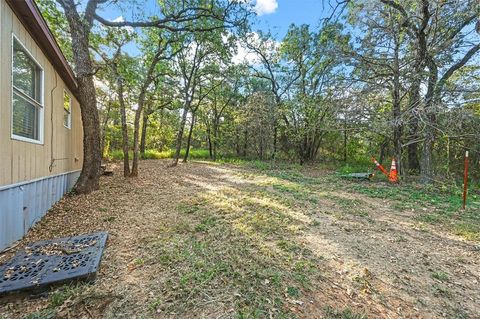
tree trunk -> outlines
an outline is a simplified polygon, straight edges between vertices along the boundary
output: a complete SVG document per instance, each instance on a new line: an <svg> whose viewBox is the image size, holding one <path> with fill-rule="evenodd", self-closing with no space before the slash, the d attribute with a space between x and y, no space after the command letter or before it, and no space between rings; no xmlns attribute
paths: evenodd
<svg viewBox="0 0 480 319"><path fill-rule="evenodd" d="M178 163L178 159L179 159L182 146L182 142L183 138L184 130L188 113L189 105L188 100L184 107L182 117L179 128L176 140L176 148L173 160L171 166L176 166Z"/></svg>
<svg viewBox="0 0 480 319"><path fill-rule="evenodd" d="M188 160L190 147L191 143L191 139L193 130L195 123L195 115L192 113L191 123L188 136L187 141L186 149L183 161L185 164Z"/></svg>
<svg viewBox="0 0 480 319"><path fill-rule="evenodd" d="M276 157L277 151L278 145L277 147L278 141L278 121L277 116L279 112L281 105L281 98L275 92L275 104L273 112L273 150L271 158L273 161Z"/></svg>
<svg viewBox="0 0 480 319"><path fill-rule="evenodd" d="M89 193L95 190L99 189L99 181L101 161L100 136L100 126L97 107L96 94L93 78L94 71L89 49L89 33L92 25L93 17L85 17L88 21L84 22L76 10L75 5L73 1L58 1L63 8L69 25L72 41L73 58L75 65L77 85L78 83L77 95L80 105L83 128L83 165L81 174L75 185L75 192L84 194Z"/></svg>
<svg viewBox="0 0 480 319"><path fill-rule="evenodd" d="M274 124L273 141L273 151L271 157L271 158L273 161L276 157L277 149L277 143L278 133L277 122L275 119Z"/></svg>
<svg viewBox="0 0 480 319"><path fill-rule="evenodd" d="M300 161L300 165L302 165L306 163L306 155L307 149L306 151L307 145L307 136L304 132L303 140L301 144L300 143L299 153Z"/></svg>
<svg viewBox="0 0 480 319"><path fill-rule="evenodd" d="M235 137L236 154L237 157L239 157L241 153L240 140L240 136L238 127L236 128Z"/></svg>
<svg viewBox="0 0 480 319"><path fill-rule="evenodd" d="M122 146L124 158L123 162L124 164L124 177L130 177L129 146L128 130L127 123L126 112L126 108L123 93L123 82L119 77L117 88L118 88L118 92L120 108L121 119L122 135Z"/></svg>
<svg viewBox="0 0 480 319"><path fill-rule="evenodd" d="M264 143L263 142L263 138L260 142L259 157L260 160L263 160L263 147Z"/></svg>
<svg viewBox="0 0 480 319"><path fill-rule="evenodd" d="M450 174L450 142L450 138L448 134L446 137L446 174L449 178Z"/></svg>
<svg viewBox="0 0 480 319"><path fill-rule="evenodd" d="M248 139L248 131L246 127L245 126L244 133L244 138L243 153L243 157L246 158L247 156Z"/></svg>
<svg viewBox="0 0 480 319"><path fill-rule="evenodd" d="M81 109L83 129L83 141L84 155L82 171L75 187L76 192L80 194L87 194L95 190L99 189L99 178L101 162L101 156L99 130L99 122L98 113L96 105L96 94L93 80L91 76L77 79L80 104L82 105Z"/></svg>
<svg viewBox="0 0 480 319"><path fill-rule="evenodd" d="M410 138L414 140L414 143L410 143L408 147L408 154L409 168L411 172L418 172L420 169L420 165L418 153L419 125L419 120L421 108L420 92L420 88L422 81L428 47L427 46L427 37L425 31L427 25L430 18L427 0L422 0L418 8L421 12L420 17L420 29L414 30L416 38L416 51L415 62L412 85L410 89L409 104L410 117L411 117L409 128L409 132Z"/></svg>
<svg viewBox="0 0 480 319"><path fill-rule="evenodd" d="M143 115L142 126L141 135L140 150L141 158L144 158L145 156L146 144L146 137L148 122L148 116L147 112L144 112Z"/></svg>
<svg viewBox="0 0 480 319"><path fill-rule="evenodd" d="M103 154L105 153L106 135L106 130L108 123L108 122L110 119L110 112L112 104L110 100L108 103L106 112L105 117L102 124L101 131L101 144L102 160L103 158Z"/></svg>
<svg viewBox="0 0 480 319"><path fill-rule="evenodd" d="M437 102L435 98L435 88L437 84L438 76L438 69L432 58L428 58L427 62L429 71L429 75L427 88L427 92L425 98L425 110L424 108L425 116L424 141L422 150L421 173L421 179L423 183L431 183L434 177L433 166L433 148L435 137L434 127L436 123L435 109Z"/></svg>
<svg viewBox="0 0 480 319"><path fill-rule="evenodd" d="M323 134L319 133L316 133L316 137L312 147L312 153L311 158L314 160L318 159L317 158L318 152L322 143L323 138Z"/></svg>
<svg viewBox="0 0 480 319"><path fill-rule="evenodd" d="M213 160L213 148L211 136L209 131L208 136L208 140L209 154L209 158Z"/></svg>
<svg viewBox="0 0 480 319"><path fill-rule="evenodd" d="M347 115L345 111L344 118L344 126L343 151L344 151L343 158L344 163L347 163L347 152L348 152L347 148L348 144L347 127Z"/></svg>
<svg viewBox="0 0 480 319"><path fill-rule="evenodd" d="M425 134L425 139L423 145L422 151L421 174L421 179L423 183L432 183L434 175L433 168L433 156L432 156L434 141L434 136L431 130L427 130Z"/></svg>
<svg viewBox="0 0 480 319"><path fill-rule="evenodd" d="M380 164L384 162L384 161L386 150L388 146L388 140L389 139L385 138L381 145L380 150L379 162Z"/></svg>
<svg viewBox="0 0 480 319"><path fill-rule="evenodd" d="M138 164L140 152L139 142L140 136L139 132L140 130L140 119L142 115L145 98L145 93L142 89L142 91L139 96L138 108L137 109L135 113L134 126L134 142L133 159L132 168L131 172L130 177L137 177L138 175Z"/></svg>
<svg viewBox="0 0 480 319"><path fill-rule="evenodd" d="M135 113L134 126L134 147L132 169L130 176L133 177L138 177L138 163L140 155L140 147L139 143L140 137L140 120L143 113L143 109L145 104L146 93L150 85L154 79L153 75L155 71L156 66L160 60L164 49L159 43L157 50L148 68L146 75L145 80L141 88L140 93L138 99L138 107Z"/></svg>
<svg viewBox="0 0 480 319"><path fill-rule="evenodd" d="M218 123L218 119L215 119L215 121L213 129L214 130L213 135L213 161L216 161L217 159L217 148L218 132L218 128L219 124Z"/></svg>
<svg viewBox="0 0 480 319"><path fill-rule="evenodd" d="M414 173L418 173L420 169L420 164L418 154L418 138L419 118L418 120L420 105L420 80L419 73L416 73L414 81L410 89L409 98L409 103L408 103L410 112L408 130L409 139L410 139L407 150L408 156L408 167L410 172Z"/></svg>
<svg viewBox="0 0 480 319"><path fill-rule="evenodd" d="M213 149L212 144L211 131L210 124L208 122L208 118L206 123L207 129L207 139L209 151L209 157L212 161L213 159Z"/></svg>
<svg viewBox="0 0 480 319"><path fill-rule="evenodd" d="M401 175L402 171L402 132L401 109L401 105L400 90L401 86L400 79L399 51L399 44L396 38L396 42L394 54L393 71L393 82L392 99L393 133L394 155L396 162L397 170Z"/></svg>

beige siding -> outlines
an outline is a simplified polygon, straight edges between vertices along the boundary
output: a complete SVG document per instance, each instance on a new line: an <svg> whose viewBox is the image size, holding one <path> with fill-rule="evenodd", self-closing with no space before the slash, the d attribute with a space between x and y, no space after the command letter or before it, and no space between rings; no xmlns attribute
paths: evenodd
<svg viewBox="0 0 480 319"><path fill-rule="evenodd" d="M83 135L80 110L78 102L72 94L72 118L71 129L65 128L63 124L63 91L70 91L49 61L4 0L0 0L0 120L0 186L12 184L81 169L83 159L82 144L83 146L82 135ZM14 34L41 66L44 73L44 85L43 94L44 98L43 145L11 139L12 91L11 83L12 43L12 34Z"/></svg>

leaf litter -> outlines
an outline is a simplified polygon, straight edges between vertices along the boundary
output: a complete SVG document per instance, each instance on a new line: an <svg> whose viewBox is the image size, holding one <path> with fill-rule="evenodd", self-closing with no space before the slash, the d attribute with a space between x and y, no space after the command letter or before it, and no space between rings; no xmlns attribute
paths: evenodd
<svg viewBox="0 0 480 319"><path fill-rule="evenodd" d="M412 217L396 210L386 201L378 202L358 193L347 191L326 172L308 168L300 172L267 172L239 166L191 163L168 169L168 161L141 161L140 179L123 179L120 165L114 165L114 176L102 177L100 190L88 195L67 196L55 205L41 221L37 223L17 247L0 256L0 262L4 262L19 249L34 241L106 230L110 235L100 271L94 284L72 284L53 288L48 295L34 296L22 295L0 299L0 318L38 317L43 318L239 318L336 318L342 314L357 314L359 318L446 318L459 315L465 318L475 318L480 312L480 275L478 243L467 242L432 226L426 230L418 227ZM436 272L449 273L448 280L438 281L431 275ZM58 247L49 247L52 253L61 252Z"/></svg>

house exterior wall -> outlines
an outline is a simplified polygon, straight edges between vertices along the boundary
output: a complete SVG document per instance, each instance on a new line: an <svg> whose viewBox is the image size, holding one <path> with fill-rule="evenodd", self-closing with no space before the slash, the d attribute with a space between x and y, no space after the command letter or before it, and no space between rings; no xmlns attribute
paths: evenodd
<svg viewBox="0 0 480 319"><path fill-rule="evenodd" d="M72 98L72 121L71 130L63 126L63 90L70 92L49 61L4 0L0 0L0 62L0 149L0 186L7 185L54 175L81 169L83 158L82 127L79 103L71 93L69 93ZM12 33L22 43L43 69L44 79L43 94L44 98L43 145L11 139L12 95Z"/></svg>
<svg viewBox="0 0 480 319"><path fill-rule="evenodd" d="M48 59L14 13L5 0L0 0L0 250L23 236L30 226L44 214L66 191L72 187L82 167L83 157L83 133L79 103ZM43 126L43 143L35 143L18 140L12 137L12 43L13 34L43 69ZM65 90L71 97L71 128L66 128L64 124L63 95Z"/></svg>

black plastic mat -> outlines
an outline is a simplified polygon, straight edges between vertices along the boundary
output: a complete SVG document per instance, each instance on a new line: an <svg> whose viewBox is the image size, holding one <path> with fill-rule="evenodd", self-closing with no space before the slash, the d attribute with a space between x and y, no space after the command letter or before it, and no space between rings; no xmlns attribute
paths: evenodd
<svg viewBox="0 0 480 319"><path fill-rule="evenodd" d="M42 241L34 243L28 246L22 251L18 252L13 258L6 263L0 266L0 295L2 294L24 290L35 290L45 288L49 285L66 281L83 279L84 280L94 279L99 267L102 255L106 242L108 236L106 232L100 232L86 235Z"/></svg>

